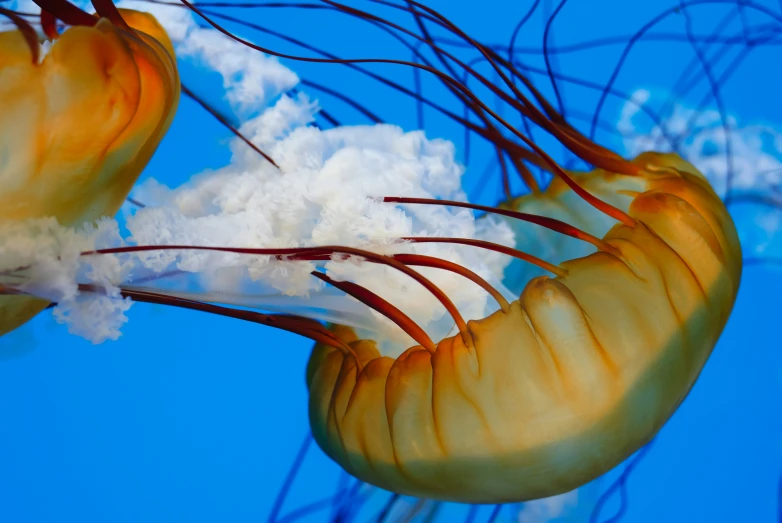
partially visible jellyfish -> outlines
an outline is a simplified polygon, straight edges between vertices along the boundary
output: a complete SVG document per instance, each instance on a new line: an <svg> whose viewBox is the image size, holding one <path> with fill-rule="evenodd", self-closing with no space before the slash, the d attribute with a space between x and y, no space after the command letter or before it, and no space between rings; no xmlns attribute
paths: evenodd
<svg viewBox="0 0 782 523"><path fill-rule="evenodd" d="M374 418L370 416L356 416L357 425L347 428L339 426L342 421L328 419L331 415L323 416L324 412L331 412L332 407L323 405L313 400L313 416L316 420L316 437L321 445L327 448L329 453L339 462L357 476L369 479L374 483L389 487L393 490L417 494L424 493L428 495L445 499L457 499L469 501L504 501L528 499L540 497L549 494L554 494L567 490L584 482L584 480L592 478L598 473L617 463L620 459L626 456L649 438L678 404L691 385L713 344L720 328L726 319L737 288L740 262L740 254L737 241L732 231L732 225L716 196L708 187L692 166L671 156L655 156L642 155L633 163L628 163L602 149L595 147L591 141L558 119L557 111L544 105L545 115L538 110L538 114L523 114L545 128L555 134L567 145L589 163L601 165L605 168L590 175L574 175L557 171L558 167L552 162L548 162L546 157L531 144L532 151L522 149L516 144L510 143L508 137L494 136L492 142L501 151L500 158L507 158L518 160L514 153L519 153L523 150L523 160L530 163L534 167L539 167L560 178L552 182L548 188L542 191L535 191L536 184L527 167L522 163L514 164L532 189L531 193L516 200L509 207L519 210L526 211L531 208L548 220L540 221L535 226L529 225L516 226L516 239L515 244L516 248L523 246L525 250L531 250L540 245L547 246L539 240L543 235L537 234L540 226L547 226L558 234L567 233L574 245L584 246L593 251L597 248L600 252L592 254L582 260L612 260L611 256L616 257L616 250L621 248L611 242L618 242L626 246L628 239L624 234L630 234L625 229L613 227L613 218L624 222L626 227L631 228L633 216L628 216L628 212L632 215L634 211L646 214L646 220L652 221L659 216L661 209L670 209L674 217L672 222L680 226L686 223L691 227L687 231L688 242L681 242L681 251L674 249L677 253L670 256L671 263L680 263L677 258L685 258L681 270L674 271L672 275L662 270L660 266L649 268L649 273L644 273L640 279L646 282L653 281L653 275L663 275L659 282L663 282L670 277L679 277L686 273L685 267L696 266L713 255L718 262L710 268L725 264L723 268L709 274L708 278L715 278L705 284L703 278L698 278L699 270L694 270L696 277L691 283L692 294L685 293L677 298L698 296L697 287L708 296L710 288L711 281L719 291L718 296L709 296L706 301L710 304L715 303L722 304L711 309L707 305L700 310L696 307L688 312L696 316L705 315L695 324L713 329L708 336L697 336L695 332L690 333L698 339L696 343L704 343L700 351L696 351L686 358L689 366L686 371L679 375L674 372L664 373L667 379L677 381L677 385L673 386L669 389L665 386L661 387L662 391L657 397L661 398L658 412L659 418L654 418L637 421L636 427L642 427L636 439L625 448L620 444L606 444L606 455L610 456L613 451L618 455L613 458L609 457L597 467L599 471L589 470L579 471L584 475L573 474L572 470L562 474L559 479L561 483L554 481L549 485L544 485L538 482L533 485L525 485L523 481L503 482L496 488L481 490L480 486L487 483L482 481L478 486L464 484L464 478L469 477L469 473L448 473L447 468L451 457L447 456L442 460L446 466L445 473L434 473L438 476L434 480L426 482L422 488L420 478L411 480L398 464L396 465L383 453L389 450L381 446L386 437L383 431L382 420L374 419L381 425L376 425L370 430L381 430L376 438L371 437L362 439L365 428L360 425ZM164 256L162 259L147 258L140 263L146 264L145 268L150 269L159 276L169 269L172 261L178 263L179 274L172 276L172 279L156 277L151 277L145 284L131 286L126 283L121 286L126 294L142 299L156 300L161 301L165 299L172 303L184 306L201 307L193 299L197 298L209 301L222 301L236 304L253 305L268 309L276 306L265 299L261 300L251 294L248 296L246 289L242 290L244 294L239 298L229 296L228 288L223 286L225 278L220 278L220 285L215 285L215 274L210 272L210 266L225 265L225 258L210 258L202 252L189 255L187 259L175 256L167 260ZM343 366L342 372L347 376L347 383L341 375L338 382L350 384L351 372L355 372L355 367L350 364L352 353L357 353L360 364L365 365L371 370L380 367L379 371L383 379L382 373L389 370L382 366L389 361L382 358L375 358L371 364L361 361L365 353L374 354L374 348L371 343L359 342L353 339L354 334L339 327L334 327L331 333L323 330L315 324L284 316L277 318L265 317L265 321L272 323L276 322L281 323L292 322L284 325L291 329L314 338L321 343L313 358L309 375L310 385L314 383L318 386L329 388L328 383L323 386L323 382L334 381L337 371L333 369L326 371L324 365ZM404 358L419 357L430 357L428 353L437 353L439 348L435 349L430 336L425 332L429 328L428 324L424 325L425 329L420 329L421 325L417 325L414 318L410 318L401 311L391 308L387 298L380 299L384 293L367 291L368 285L361 281L362 287L354 281L348 281L351 271L361 271L360 263L355 266L348 265L356 262L355 257L346 264L348 270L340 272L333 264L329 269L335 272L328 274L317 272L315 276L335 285L371 307L380 311L382 315L396 323L402 330L419 343L420 347L414 350L405 352ZM282 247L277 249L269 248L262 250L258 248L248 247L245 253L250 254L263 254L287 258L279 264L273 265L278 272L288 270L285 265L292 266L296 263L318 261L335 262L339 263L345 260L334 259L335 255L343 255L364 256L365 262L374 258L373 253L347 248L341 250L337 248L327 249L321 245L314 244L301 247ZM355 307L356 302L349 300L340 303L350 303L353 307L338 309L325 305L318 311L307 310L309 306L296 305L295 309L290 309L290 303L281 302L276 307L295 312L307 314L323 319L350 324L351 320L353 328L366 330L379 329L371 322L378 319L377 315L372 314L360 313L360 308ZM507 302L505 289L488 281L489 276L482 278L481 275L471 274L457 267L450 266L450 270L454 270L463 276L469 277L472 281L488 291L497 303L496 307L503 310L505 306L510 306ZM427 263L443 270L445 265L437 260L427 259L427 254L396 253L397 245L383 245L383 254L388 255L404 264L414 266ZM531 275L524 264L515 261L507 270L516 280L506 279L502 283L517 295L521 290ZM568 291L557 284L548 282L544 280L535 280L540 287L539 298L544 302L552 303L556 301L557 296L568 295ZM513 254L523 259L524 263L538 262L539 268L550 271L566 282L568 277L564 271L574 264L565 264L561 267L540 262L537 258L530 257L529 253L525 254L514 251ZM630 300L626 305L615 311L615 316L624 314L631 317L638 312L638 317L643 316L644 320L655 316L652 314L643 314L643 311L634 310L634 307L652 307L653 303L643 300ZM177 193L175 202L180 211L188 209L191 213L191 218L204 218L202 208L198 206L187 208L188 204L192 205L194 201L188 201L187 189ZM467 348L471 344L468 340L478 334L479 339L490 335L476 330L465 329L465 324L461 324L460 332L449 338L455 344L459 344L460 338ZM652 226L650 227L655 234L651 234L642 242L638 242L645 248L649 248L659 241L658 235L671 242L684 229L672 232L673 236L668 237L661 231ZM168 243L180 243L191 250L194 246L203 245L186 236L193 231L183 230L175 232ZM430 205L436 205L431 201L426 201L422 198L414 202L414 196L408 197L396 195L392 195L386 201L414 206L423 204ZM189 278L185 278L188 289L183 291L182 279L178 283L176 279L182 277L181 272L193 271L196 266L199 273L207 272L205 279L202 274L195 283ZM535 322L534 318L526 319L521 325L531 325L531 331L534 335L538 347L547 346L546 336L541 336L537 329L533 329ZM624 348L638 342L638 329L634 329L632 333L622 337L618 345ZM583 324L591 328L582 328L575 336L578 340L589 339L589 329L597 330L590 320L584 319ZM691 261L681 254L689 249L697 248L693 238L705 238L699 251L693 257ZM597 193L601 199L590 198L589 194L578 194L579 190L577 183L582 180L589 180L584 184L590 192ZM561 258L553 261L558 262L579 256L570 254L567 249L555 249ZM661 334L665 329L659 323L645 331L652 337ZM673 306L673 312L669 319L672 325L676 325L678 321L687 322L681 319L680 312L677 308ZM629 255L623 251L626 264L637 278L640 267L627 262ZM661 190L642 197L641 194L648 188L647 183L658 186ZM335 403L340 395L328 391L323 395L315 395L314 398L334 398ZM614 183L619 184L621 188L607 191L599 187L603 183L609 184ZM596 306L592 313L584 316L590 318L609 311ZM132 247L128 248L122 248L102 252L110 253L129 252L140 250ZM430 465L424 465L418 470L418 474L428 474L435 468ZM552 194L567 200L567 204L563 205L554 198L548 198L540 195ZM546 458L544 449L536 448L530 455ZM226 204L231 204L236 202L219 202L213 201L212 203L224 209ZM645 401L653 395L645 396L640 400L646 408L650 408L650 404ZM471 450L484 451L492 445L484 444ZM563 389L559 391L562 397L567 396L569 387L562 385ZM378 378L367 371L367 386L372 384L370 378ZM516 489L526 489L530 489L531 494L527 497ZM397 327L386 321L382 324L392 331ZM578 318L578 309L573 308L570 312L572 318ZM615 236L609 241L605 236L610 228ZM555 455L547 456L556 463L563 464ZM458 315L451 310L455 323L460 324ZM581 395L576 388L571 391L576 399ZM676 199L666 195L672 192L677 193L680 198ZM628 203L637 199L640 203L634 208ZM377 398L369 394L367 402L376 402ZM495 390L501 390L506 389L500 384L494 384ZM459 384L463 387L470 387L469 382L463 381ZM468 470L476 470L468 468L477 464L468 462L465 466ZM645 171L644 177L637 177L637 171ZM157 232L168 234L172 231L168 229L163 229ZM568 361L568 352L562 357L565 365ZM508 423L507 417L500 416L501 423ZM510 495L503 491L503 487L515 492ZM241 267L241 262L237 262L237 257L233 257L233 263ZM594 455L595 462L600 462L603 457ZM542 386L533 386L539 392L546 388ZM676 391L670 397L664 397L666 392ZM428 425L424 423L412 429L417 430ZM213 194L225 196L218 188ZM545 321L545 313L541 311L540 321ZM239 252L237 247L228 247L228 250ZM580 461L579 456L572 456L573 462ZM450 202L455 206L463 205L463 202ZM409 376L401 374L401 383ZM356 393L358 399L350 401L360 402L362 397ZM670 369L680 368L679 364L673 364ZM531 386L536 382L527 379L527 384ZM374 404L375 408L369 410L376 413L379 407ZM567 306L568 300L566 299L559 304ZM573 239L588 240L582 244ZM481 426L481 422L475 420L475 427ZM374 194L379 197L390 196L387 194ZM559 220L555 220L561 216L560 211L566 215ZM567 228L575 226L579 226L581 230ZM559 456L566 456L568 452L561 452ZM568 180L577 182L573 184L566 184ZM466 433L462 435L469 439L471 435ZM416 397L421 398L416 394L412 394L414 402ZM487 473L491 475L494 471L489 468ZM561 355L557 354L554 360L559 360ZM454 240L437 240L446 243ZM659 290L664 289L665 285L661 283ZM713 318L705 319L710 314L714 314ZM185 238L186 241L177 241L178 238ZM474 400L473 397L468 396L467 401ZM229 281L233 275L228 271ZM584 365L576 365L576 367L583 369ZM143 237L143 234L134 234L134 236ZM382 273L387 278L392 278L386 273ZM394 472L394 466L399 467L398 471ZM586 295L593 294L591 288ZM492 518L496 517L496 512L492 512ZM516 216L529 219L530 216ZM201 288L193 290L192 285ZM511 419L511 421L523 421L520 419ZM139 217L143 217L144 213L139 212ZM485 108L481 108L484 112L490 112ZM159 208L166 212L162 204ZM417 241L409 237L407 241ZM512 252L505 247L504 252ZM261 266L260 272L267 270ZM501 361L506 361L504 353ZM396 505L391 505L390 513ZM521 429L512 433L524 432ZM413 442L418 441L418 438L412 438ZM509 402L511 408L517 407ZM503 464L500 462L497 466L501 468ZM577 198L577 196L583 197L583 201ZM580 224L584 216L584 225ZM212 247L221 245L212 243ZM675 285L677 290L683 287ZM498 317L501 313L492 313ZM538 377L545 373L536 373ZM477 364L478 360L472 362L473 365ZM550 474L550 469L543 474ZM377 248L369 242L370 247ZM590 424L588 419L583 423ZM276 162L282 164L277 157ZM553 364L559 369L557 362ZM514 382L506 380L506 384ZM587 297L580 300L588 301ZM342 360L349 363L341 364ZM689 203L681 203L680 200L685 201ZM527 311L527 317L532 315ZM480 418L480 412L475 417ZM529 235L530 231L533 231L533 235ZM682 317L689 317L687 313ZM622 392L618 396L625 396ZM463 448L470 448L469 444ZM147 216L153 215L150 211ZM223 231L214 231L219 234ZM553 433L562 433L557 430ZM417 486L410 487L411 483ZM527 307L532 307L531 302ZM336 339L333 332L337 333ZM593 331L592 336L597 336ZM343 397L340 401L347 400ZM713 232L716 236L710 236ZM226 273L218 276L226 276ZM589 280L585 285L589 286ZM698 331L701 335L704 331ZM476 466L480 469L480 463ZM581 263L590 264L585 261ZM451 327L447 325L442 328ZM425 454L431 456L430 452ZM634 172L624 172L625 170ZM628 277L632 278L628 272ZM502 300L506 300L505 305ZM527 105L526 101L523 105Z"/></svg>
<svg viewBox="0 0 782 523"><path fill-rule="evenodd" d="M80 226L117 212L168 129L175 113L179 96L179 81L171 43L162 27L148 14L129 11L118 11L111 2L96 2L101 14L100 19L71 8L66 2L42 2L48 8L41 20L46 40L41 43L35 29L20 16L3 9L0 13L11 16L19 29L0 33L0 47L3 51L0 60L0 156L4 159L0 175L0 225L6 226L36 218L54 218L61 226ZM46 307L50 301L28 296L0 296L0 335L15 329ZM72 26L59 35L55 15Z"/></svg>

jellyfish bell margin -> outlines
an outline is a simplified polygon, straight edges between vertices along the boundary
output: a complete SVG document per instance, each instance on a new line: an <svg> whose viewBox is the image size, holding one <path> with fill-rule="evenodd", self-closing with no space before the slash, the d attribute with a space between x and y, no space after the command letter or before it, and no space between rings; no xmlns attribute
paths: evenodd
<svg viewBox="0 0 782 523"><path fill-rule="evenodd" d="M165 31L151 15L129 10L118 10L109 2L95 1L100 17L91 15L64 1L39 0L42 11L41 24L50 46L45 55L34 29L14 14L9 14L20 29L0 33L0 154L9 160L0 164L0 225L36 218L54 217L62 226L78 226L117 212L169 128L178 104L180 87L173 47ZM0 296L0 336L28 321L49 304L46 300L25 296ZM60 35L57 27L59 19L68 26Z"/></svg>

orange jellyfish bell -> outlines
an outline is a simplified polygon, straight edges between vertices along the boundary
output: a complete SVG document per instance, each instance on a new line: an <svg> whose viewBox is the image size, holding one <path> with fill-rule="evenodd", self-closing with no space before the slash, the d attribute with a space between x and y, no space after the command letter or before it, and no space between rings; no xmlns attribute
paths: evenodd
<svg viewBox="0 0 782 523"><path fill-rule="evenodd" d="M41 0L43 28L53 42L44 56L31 27L0 33L0 224L34 218L55 217L61 225L74 226L116 213L169 127L178 103L180 87L172 44L163 29L151 15L127 10L117 10L108 2L95 2L109 18L94 17L63 1ZM25 296L0 296L0 335L14 329L31 318L47 305L47 301ZM71 26L58 36L55 26L58 18Z"/></svg>
<svg viewBox="0 0 782 523"><path fill-rule="evenodd" d="M398 493L458 502L493 503L526 501L568 492L608 471L650 440L670 417L692 387L728 319L740 283L741 257L738 237L726 208L700 172L677 156L649 153L636 157L637 176L622 176L600 169L572 177L585 189L626 214L629 223L616 224L602 237L603 249L590 255L560 263L557 278L537 277L528 281L519 299L486 318L469 322L463 333L443 339L432 348L414 346L395 359L379 353L375 340L358 339L351 328L335 327L335 334L353 349L350 353L325 344L316 345L306 374L310 395L310 418L314 437L327 454L358 478ZM589 228L597 210L587 205L574 213L576 196L567 184L557 178L546 191L521 197L505 206Z"/></svg>

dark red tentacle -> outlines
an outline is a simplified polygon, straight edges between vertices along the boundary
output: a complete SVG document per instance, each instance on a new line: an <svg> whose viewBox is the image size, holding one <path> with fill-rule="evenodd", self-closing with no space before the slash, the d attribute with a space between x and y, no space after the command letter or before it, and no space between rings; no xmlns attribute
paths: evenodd
<svg viewBox="0 0 782 523"><path fill-rule="evenodd" d="M75 26L94 26L99 19L65 0L32 0L44 11L49 12L52 16L68 25Z"/></svg>
<svg viewBox="0 0 782 523"><path fill-rule="evenodd" d="M98 15L111 21L116 26L127 30L131 30L126 21L122 17L119 11L112 0L92 0L92 3Z"/></svg>
<svg viewBox="0 0 782 523"><path fill-rule="evenodd" d="M311 274L317 278L339 289L384 315L407 333L412 338L418 343L432 353L436 351L436 346L432 340L420 326L406 314L386 300L365 288L357 284L346 281L337 281L322 273L314 270Z"/></svg>

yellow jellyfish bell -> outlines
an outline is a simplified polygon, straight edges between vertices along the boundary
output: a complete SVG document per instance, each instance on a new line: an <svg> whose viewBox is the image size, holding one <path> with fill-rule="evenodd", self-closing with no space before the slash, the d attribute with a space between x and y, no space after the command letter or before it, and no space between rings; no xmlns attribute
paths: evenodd
<svg viewBox="0 0 782 523"><path fill-rule="evenodd" d="M374 340L357 339L352 329L337 326L333 331L353 350L349 353L324 344L316 345L307 370L311 425L315 439L326 453L356 477L394 492L456 502L493 503L525 501L565 493L607 472L652 438L680 404L698 377L728 318L738 290L742 259L737 234L728 212L705 178L691 165L675 155L646 153L633 160L638 169L636 176L622 176L599 169L573 177L582 188L615 207L627 217L603 236L604 248L594 254L560 264L557 278L539 277L529 281L519 299L490 316L467 324L465 332L439 341L434 348L414 346L395 359L380 355ZM544 193L527 195L505 205L518 211L567 220L575 226L595 217L573 211L571 188L557 178Z"/></svg>
<svg viewBox="0 0 782 523"><path fill-rule="evenodd" d="M61 225L74 226L116 213L169 127L178 103L180 87L172 44L164 30L150 14L120 9L116 22L82 13L85 24L70 27L51 43L48 53L36 60L38 51L21 31L0 32L0 194L0 224L34 218L55 217ZM31 319L48 304L45 300L24 296L0 296L0 336Z"/></svg>

